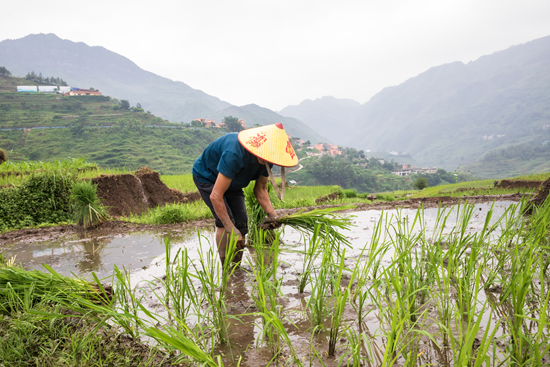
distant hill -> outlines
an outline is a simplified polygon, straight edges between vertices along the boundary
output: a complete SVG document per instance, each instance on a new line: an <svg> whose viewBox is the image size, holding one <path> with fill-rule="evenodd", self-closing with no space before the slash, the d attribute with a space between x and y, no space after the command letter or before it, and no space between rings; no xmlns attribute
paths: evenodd
<svg viewBox="0 0 550 367"><path fill-rule="evenodd" d="M350 140L350 134L352 134L355 123L355 117L358 109L362 106L359 102L349 99L340 99L330 96L327 96L313 100L307 99L297 105L287 106L278 113L282 115L296 118L304 122L310 127L316 129L320 134L331 138L332 142L338 145L343 145Z"/></svg>
<svg viewBox="0 0 550 367"><path fill-rule="evenodd" d="M250 127L256 124L265 125L282 122L286 132L292 136L299 137L304 140L309 140L313 143L324 142L331 142L331 139L324 137L320 134L316 133L317 129L313 129L301 121L295 118L282 116L266 108L253 104L242 106L241 107L233 106L228 107L211 115L208 117L217 121L222 121L223 117L228 116L237 116L245 121L246 126Z"/></svg>
<svg viewBox="0 0 550 367"><path fill-rule="evenodd" d="M465 64L458 62L435 67L397 86L384 89L361 107L356 119L357 133L350 137L349 145L368 149L405 152L411 154L423 164L454 168L460 164L474 161L488 151L497 147L530 141L542 131L543 126L550 123L550 40L549 36L482 57L475 61Z"/></svg>
<svg viewBox="0 0 550 367"><path fill-rule="evenodd" d="M462 164L471 164L493 149L532 142L544 133L543 128L550 125L550 35L488 55L468 63L456 62L434 67L396 86L385 88L360 107L348 109L334 113L327 97L314 101L304 101L300 105L286 107L281 114L299 118L339 144L372 151L394 151L411 155L422 165L453 169ZM337 120L334 115L346 117Z"/></svg>
<svg viewBox="0 0 550 367"><path fill-rule="evenodd" d="M14 40L7 40L0 42L0 65L4 66L15 75L24 76L31 71L40 72L45 76L54 76L63 78L69 85L84 88L94 87L103 93L121 99L127 99L134 105L139 102L147 110L153 111L156 115L174 122L189 122L198 116L227 107L230 104L180 82L176 82L144 70L125 57L99 46L91 47L81 42L78 43L62 39L53 34L37 34Z"/></svg>
<svg viewBox="0 0 550 367"><path fill-rule="evenodd" d="M0 66L4 66L15 75L23 76L32 71L47 76L62 77L69 85L84 88L96 88L106 95L120 99L128 99L132 106L139 102L145 110L172 122L187 123L196 118L204 118L208 116L219 116L215 119L219 122L225 115L221 112L232 105L180 82L176 82L141 69L132 61L116 53L99 46L91 47L81 42L77 43L67 40L63 40L53 34L37 34L14 40L7 40L0 42ZM232 115L242 119L263 125L267 123L286 122L285 126L291 134L298 134L306 140L319 141L328 141L306 125L294 119L274 118L275 113L267 109L260 113L254 113L254 119L249 115ZM250 110L244 105L243 111Z"/></svg>
<svg viewBox="0 0 550 367"><path fill-rule="evenodd" d="M492 150L488 152L474 163L460 166L458 170L462 172L467 172L479 177L486 178L497 178L510 177L520 175L546 172L550 172L550 128L547 128L536 140L526 143Z"/></svg>

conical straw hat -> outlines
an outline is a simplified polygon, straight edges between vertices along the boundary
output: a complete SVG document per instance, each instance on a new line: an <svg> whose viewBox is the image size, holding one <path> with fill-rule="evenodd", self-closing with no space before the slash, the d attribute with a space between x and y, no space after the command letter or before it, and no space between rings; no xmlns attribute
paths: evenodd
<svg viewBox="0 0 550 367"><path fill-rule="evenodd" d="M270 163L284 167L292 167L298 165L298 158L281 123L272 125L268 125L241 131L238 135L239 141L244 148L254 155Z"/></svg>

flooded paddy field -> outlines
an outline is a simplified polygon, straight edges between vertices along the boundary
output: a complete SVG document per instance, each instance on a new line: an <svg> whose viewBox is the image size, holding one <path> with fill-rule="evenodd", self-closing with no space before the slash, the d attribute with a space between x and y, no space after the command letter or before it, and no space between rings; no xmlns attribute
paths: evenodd
<svg viewBox="0 0 550 367"><path fill-rule="evenodd" d="M548 365L548 299L547 272L550 261L548 255L548 207L526 222L517 203L502 201L441 209L368 210L345 214L354 226L345 234L349 243L335 243L319 236L307 237L291 228L284 229L273 243L257 240L246 249L241 266L222 269L214 245L214 227L176 228L131 232L109 229L65 234L52 240L5 243L2 247L5 256L12 257L26 269L43 269L41 264L47 264L60 274L91 279L92 272L114 287L116 309L135 325L134 331L147 342L169 350L186 364L258 366L273 365L353 366L426 365Z"/></svg>

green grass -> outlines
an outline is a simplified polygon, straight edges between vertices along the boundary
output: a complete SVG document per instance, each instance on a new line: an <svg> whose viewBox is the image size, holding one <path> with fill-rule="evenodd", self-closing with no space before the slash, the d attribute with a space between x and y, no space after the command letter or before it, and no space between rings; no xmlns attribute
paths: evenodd
<svg viewBox="0 0 550 367"><path fill-rule="evenodd" d="M182 223L195 220L213 218L213 216L210 210L202 200L201 200L188 204L168 204L162 207L157 207L149 210L145 213L141 215L134 215L123 219L132 223L153 224L165 224Z"/></svg>
<svg viewBox="0 0 550 367"><path fill-rule="evenodd" d="M193 181L193 177L191 173L187 174L177 175L162 175L161 178L162 182L166 184L169 188L173 188L185 193L190 192L198 191Z"/></svg>
<svg viewBox="0 0 550 367"><path fill-rule="evenodd" d="M430 197L447 196L456 197L480 195L502 195L520 192L532 192L536 190L532 189L508 189L494 188L494 180L484 180L480 181L476 181L430 187L426 188L412 196L414 198ZM462 191L458 191L458 189L469 189Z"/></svg>
<svg viewBox="0 0 550 367"><path fill-rule="evenodd" d="M523 175L511 178L514 180L529 180L540 181L544 181L550 178L550 172L545 172L541 173L535 173Z"/></svg>

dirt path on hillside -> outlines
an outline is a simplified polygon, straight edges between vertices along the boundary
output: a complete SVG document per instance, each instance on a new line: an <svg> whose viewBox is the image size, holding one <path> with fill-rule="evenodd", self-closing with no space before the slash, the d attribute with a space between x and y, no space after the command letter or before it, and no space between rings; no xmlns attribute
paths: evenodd
<svg viewBox="0 0 550 367"><path fill-rule="evenodd" d="M440 204L444 207L455 205L460 202L464 203L467 199L472 204L496 201L520 201L523 195L517 192L516 194L500 195L484 195L463 197L457 198L446 197L432 198L434 197L410 199L401 201L387 202L379 202L370 204L364 203L356 203L356 208L345 210L340 213L344 213L373 210L392 210L398 208L405 208L416 209L421 207L428 208L438 207ZM31 242L49 241L79 232L84 231L75 225L68 225L64 226L60 226L41 228L22 229L0 234L0 247L10 243ZM127 233L152 230L159 231L167 230L166 231L185 228L197 228L214 227L214 219L204 219L183 223L164 225L137 224L116 220L112 220L103 224L100 230L108 230L114 233ZM337 207L350 204L331 204L326 205L298 208L277 210L278 215L281 216L294 213L300 210L308 211L319 208L328 208Z"/></svg>

